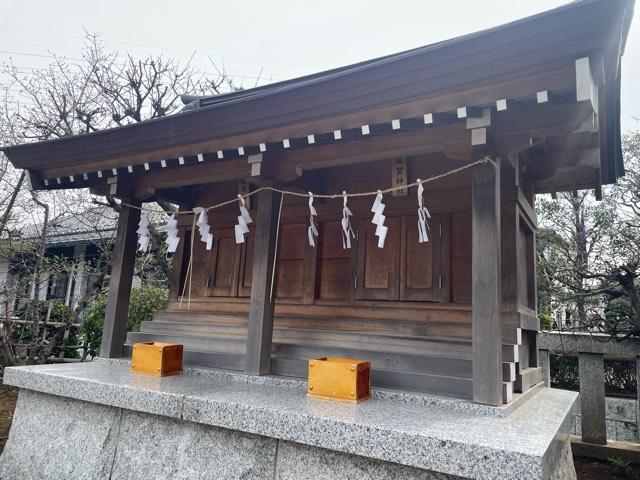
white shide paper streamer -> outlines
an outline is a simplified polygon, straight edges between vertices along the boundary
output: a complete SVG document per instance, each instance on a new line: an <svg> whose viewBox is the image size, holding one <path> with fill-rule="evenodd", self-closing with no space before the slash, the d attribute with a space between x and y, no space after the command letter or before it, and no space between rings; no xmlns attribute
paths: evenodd
<svg viewBox="0 0 640 480"><path fill-rule="evenodd" d="M166 216L166 224L164 228L167 235L166 241L167 249L168 253L174 253L177 249L180 239L178 236L178 222L176 218L174 213Z"/></svg>
<svg viewBox="0 0 640 480"><path fill-rule="evenodd" d="M383 214L386 205L382 202L383 196L382 192L378 190L374 203L370 211L374 214L372 221L372 223L376 225L375 235L378 237L378 247L383 248L388 231L388 227L383 224L386 218Z"/></svg>
<svg viewBox="0 0 640 480"><path fill-rule="evenodd" d="M140 251L147 251L149 244L150 236L149 227L148 229L149 221L148 214L143 212L140 217L138 228L136 233L139 235L138 242Z"/></svg>
<svg viewBox="0 0 640 480"><path fill-rule="evenodd" d="M213 235L210 231L210 226L208 223L208 218L206 209L202 207L194 207L194 213L198 215L196 224L198 228L201 240L206 244L206 249L211 251L213 240Z"/></svg>
<svg viewBox="0 0 640 480"><path fill-rule="evenodd" d="M237 244L245 243L245 236L249 231L248 225L253 222L246 207L245 201L242 195L238 195L240 203L240 214L237 218L239 223L235 227L235 240Z"/></svg>
<svg viewBox="0 0 640 480"><path fill-rule="evenodd" d="M309 199L308 203L310 212L310 218L308 230L308 237L310 246L315 247L316 245L316 240L319 234L317 227L317 223L315 217L317 217L317 212L313 204L313 193L309 191Z"/></svg>
<svg viewBox="0 0 640 480"><path fill-rule="evenodd" d="M424 188L420 179L417 179L418 185L417 196L418 194L418 221L419 239L419 243L423 243L428 241L428 234L429 226L427 222L427 218L431 218L430 214L428 210L423 203L423 194Z"/></svg>
<svg viewBox="0 0 640 480"><path fill-rule="evenodd" d="M347 205L347 199L348 199L346 191L343 191L343 215L341 223L342 227L342 231L343 249L351 249L351 238L355 239L355 234L352 228L351 223L349 217L353 215Z"/></svg>

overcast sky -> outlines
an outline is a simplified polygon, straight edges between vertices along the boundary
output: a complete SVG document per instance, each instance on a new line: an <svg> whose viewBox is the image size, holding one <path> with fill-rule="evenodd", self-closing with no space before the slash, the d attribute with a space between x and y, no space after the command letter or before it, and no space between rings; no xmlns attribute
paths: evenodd
<svg viewBox="0 0 640 480"><path fill-rule="evenodd" d="M245 87L254 86L261 71L261 83L286 79L420 46L508 22L567 3L562 0L465 0L429 1L407 0L327 0L319 1L283 0L172 1L112 0L0 0L0 63L11 60L18 66L26 68L40 67L50 61L49 54L54 53L73 59L80 56L84 29L101 34L112 49L139 55L162 53L185 62L195 50L194 64L200 69L214 72L209 56L219 65L223 64L230 75ZM640 116L640 9L636 9L623 63L623 130L638 129L640 125L633 117Z"/></svg>

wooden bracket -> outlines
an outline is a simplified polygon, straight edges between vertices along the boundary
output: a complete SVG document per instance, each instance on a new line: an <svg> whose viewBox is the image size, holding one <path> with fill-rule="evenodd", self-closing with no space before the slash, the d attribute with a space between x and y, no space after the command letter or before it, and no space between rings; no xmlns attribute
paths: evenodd
<svg viewBox="0 0 640 480"><path fill-rule="evenodd" d="M576 80L576 99L578 102L583 101L589 101L595 113L598 114L598 89L593 77L591 70L590 61L590 57L583 57L575 60Z"/></svg>

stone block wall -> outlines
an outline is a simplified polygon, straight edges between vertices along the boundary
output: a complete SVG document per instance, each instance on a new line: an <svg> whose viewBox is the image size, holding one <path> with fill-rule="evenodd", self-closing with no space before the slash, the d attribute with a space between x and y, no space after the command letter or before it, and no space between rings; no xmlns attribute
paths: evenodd
<svg viewBox="0 0 640 480"><path fill-rule="evenodd" d="M609 440L640 443L640 438L638 424L638 405L636 399L612 397L606 397L605 405L606 411L606 419L607 439ZM581 407L579 398L574 407L574 416L571 434L576 435L581 435Z"/></svg>

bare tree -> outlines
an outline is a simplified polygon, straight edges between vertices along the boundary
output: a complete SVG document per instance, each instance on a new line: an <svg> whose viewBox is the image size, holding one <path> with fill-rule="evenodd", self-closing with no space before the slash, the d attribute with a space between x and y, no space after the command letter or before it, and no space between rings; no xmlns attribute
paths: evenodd
<svg viewBox="0 0 640 480"><path fill-rule="evenodd" d="M638 281L640 277L640 132L634 132L624 137L626 174L617 184L604 188L602 201L597 201L589 191L576 194L560 194L557 201L546 198L540 199L536 205L541 227L538 237L538 255L540 276L539 286L545 293L549 292L554 302L574 315L578 328L606 332L617 337L640 336L640 287ZM616 314L608 315L615 300L625 308L618 308ZM549 305L541 305L540 311L548 310ZM543 294L541 298L549 297Z"/></svg>
<svg viewBox="0 0 640 480"><path fill-rule="evenodd" d="M72 61L56 56L49 66L26 73L11 63L2 65L0 88L0 145L53 139L162 117L181 110L180 95L214 95L237 88L223 68L219 69L211 62L215 72L212 76L193 67L191 58L185 65L172 59L151 55L139 58L110 51L98 35L87 33L81 61ZM0 154L0 191L8 193L0 194L0 256L19 258L20 266L35 287L31 300L33 307L28 358L30 362L47 361L53 350L68 334L68 325L58 328L46 341L42 341L39 302L39 285L49 272L61 267L46 259L45 251L50 222L62 215L79 215L92 205L101 204L119 211L119 202L112 197L101 198L93 196L86 190L75 191L33 192L26 181L25 173L14 170L5 157ZM167 278L171 267L160 233L151 228L151 252L137 260L144 270L143 279L149 279L149 270L153 271L152 279ZM105 240L103 254L94 274L94 283L69 317L68 323L75 322L93 295L102 289L108 274L110 242ZM5 363L17 361L11 345L11 322L12 308L6 300L9 290L4 286L4 321L0 329L0 339ZM25 243L21 229L27 223L40 225L38 235ZM169 213L175 208L166 203L159 203Z"/></svg>

